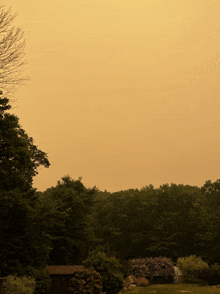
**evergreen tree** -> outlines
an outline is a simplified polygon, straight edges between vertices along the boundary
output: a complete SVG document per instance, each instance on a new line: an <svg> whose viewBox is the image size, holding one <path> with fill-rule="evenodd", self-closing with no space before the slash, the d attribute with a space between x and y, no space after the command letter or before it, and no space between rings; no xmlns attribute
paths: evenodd
<svg viewBox="0 0 220 294"><path fill-rule="evenodd" d="M88 189L82 184L81 179L75 181L68 176L62 178L61 183L59 180L56 187L49 188L38 197L38 206L41 212L39 213L40 219L44 220L44 231L50 236L52 249L50 256L50 264L58 265L69 264L80 264L87 256L88 252L91 248L93 241L93 231L91 227L91 212L97 191L96 187Z"/></svg>
<svg viewBox="0 0 220 294"><path fill-rule="evenodd" d="M25 131L21 127L19 123L19 119L15 115L5 112L11 108L8 98L0 98L0 190L7 191L11 191L17 189L22 192L26 192L32 190L33 177L38 173L37 168L41 165L48 167L50 165L46 154L39 149L33 143L33 139L27 135Z"/></svg>
<svg viewBox="0 0 220 294"><path fill-rule="evenodd" d="M41 267L46 265L45 261L49 255L49 247L48 238L40 228L40 223L38 223L38 216L35 212L35 190L32 186L33 178L37 173L37 168L41 165L49 168L49 162L45 153L38 149L33 143L33 139L29 137L21 127L18 118L14 115L5 112L11 108L8 98L0 98L0 276L16 273L21 274L24 267L30 266L35 267Z"/></svg>

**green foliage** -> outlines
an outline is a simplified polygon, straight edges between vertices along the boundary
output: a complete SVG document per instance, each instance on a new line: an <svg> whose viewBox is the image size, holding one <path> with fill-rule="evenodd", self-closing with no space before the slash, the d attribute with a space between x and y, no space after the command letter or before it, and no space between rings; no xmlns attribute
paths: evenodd
<svg viewBox="0 0 220 294"><path fill-rule="evenodd" d="M197 252L197 248L195 248L195 244L197 241L195 237L198 221L198 211L194 204L201 195L200 189L196 187L172 184L170 185L166 184L159 187L155 196L154 213L151 220L151 228L149 231L149 238L146 256L165 256L171 258L176 261L179 256L192 254Z"/></svg>
<svg viewBox="0 0 220 294"><path fill-rule="evenodd" d="M120 270L123 275L123 278L125 278L131 274L132 268L132 264L130 260L119 260L120 266Z"/></svg>
<svg viewBox="0 0 220 294"><path fill-rule="evenodd" d="M35 202L36 198L35 191L32 186L34 176L38 173L37 170L39 166L49 167L49 162L46 154L37 148L33 143L33 139L26 134L19 124L19 119L14 115L5 112L12 108L7 98L0 98L0 191L0 275L5 276L15 274L21 275L26 266L45 267L49 253L48 240L38 222L38 216L35 212Z"/></svg>
<svg viewBox="0 0 220 294"><path fill-rule="evenodd" d="M211 264L211 268L217 270L220 274L220 265L216 263L212 265Z"/></svg>
<svg viewBox="0 0 220 294"><path fill-rule="evenodd" d="M58 187L61 186L61 187L64 186L68 188L71 188L79 193L81 193L85 191L86 189L84 185L83 185L81 181L82 180L82 176L81 178L80 176L78 180L72 180L70 176L69 175L62 177L62 181L58 181L57 185Z"/></svg>
<svg viewBox="0 0 220 294"><path fill-rule="evenodd" d="M107 257L106 253L97 252L99 253L90 252L89 256L88 257L83 263L87 268L93 268L98 272L99 272L102 278L103 291L107 293L108 294L116 294L123 289L124 283L123 277L121 272L120 271L120 264L118 260L114 257Z"/></svg>
<svg viewBox="0 0 220 294"><path fill-rule="evenodd" d="M154 189L150 189L147 193L141 191L130 189L131 190L117 192L113 193L103 192L98 193L93 210L93 218L95 235L98 241L98 245L105 247L105 252L115 252L118 258L126 260L141 255L147 256L145 250L148 245L149 234L148 233L151 227L152 217L154 213L154 209L151 205L153 200L152 199L155 193Z"/></svg>
<svg viewBox="0 0 220 294"><path fill-rule="evenodd" d="M86 269L78 269L73 273L73 277L70 281L68 291L73 294L78 294L82 293L87 294L102 294L102 279L100 274L93 269L92 268L88 269L84 268Z"/></svg>
<svg viewBox="0 0 220 294"><path fill-rule="evenodd" d="M170 277L173 277L175 274L174 270L173 263L170 258L158 257L154 258L133 259L132 262L132 270L131 274L136 277L146 277L153 281L154 277L158 276L162 278L163 278L164 282L170 282Z"/></svg>
<svg viewBox="0 0 220 294"><path fill-rule="evenodd" d="M37 269L33 267L28 267L24 272L26 273L24 274L32 277L35 279L36 285L34 294L49 294L50 292L51 282L51 278L49 273L45 268Z"/></svg>
<svg viewBox="0 0 220 294"><path fill-rule="evenodd" d="M19 192L4 192L0 191L0 236L1 234L0 243L0 276L5 276L16 273L20 274L22 269L22 265L27 265L30 261L30 257L27 253L25 249L27 249L26 229L28 222L28 217L30 210L27 201L24 200Z"/></svg>
<svg viewBox="0 0 220 294"><path fill-rule="evenodd" d="M191 255L191 256L183 258L178 258L177 265L177 266L182 272L184 276L184 281L187 282L200 282L200 280L198 277L199 272L203 270L207 270L209 269L209 265L199 257L195 256L196 255Z"/></svg>
<svg viewBox="0 0 220 294"><path fill-rule="evenodd" d="M3 283L3 293L6 294L33 294L34 292L36 283L34 279L33 278L23 277L18 277L10 275L6 279Z"/></svg>
<svg viewBox="0 0 220 294"><path fill-rule="evenodd" d="M97 242L97 245L101 245L105 247L105 252L114 252L117 257L123 259L129 259L147 257L166 256L176 261L179 256L196 253L198 249L199 239L195 237L197 232L199 215L200 211L198 206L196 206L197 201L201 196L201 190L197 187L171 184L170 187L167 183L156 190L152 185L143 187L141 190L133 189L113 193L105 192L98 193L93 209L93 219L94 231Z"/></svg>
<svg viewBox="0 0 220 294"><path fill-rule="evenodd" d="M67 176L62 178L62 182L58 182L57 187L52 187L41 194L38 195L37 204L38 214L44 231L50 238L52 250L51 249L49 264L57 265L70 264L81 264L83 260L87 257L89 248L93 243L93 236L91 224L91 211L97 190L96 188L88 189L81 183L81 179L76 181Z"/></svg>
<svg viewBox="0 0 220 294"><path fill-rule="evenodd" d="M19 119L14 115L5 112L11 108L9 104L9 100L6 98L0 98L0 151L1 149L0 158L0 190L9 191L16 189L18 189L23 192L27 191L32 189L33 177L38 174L37 168L42 165L48 168L50 164L45 153L38 149L33 143L33 139L27 135L21 127L19 123Z"/></svg>
<svg viewBox="0 0 220 294"><path fill-rule="evenodd" d="M209 264L220 263L219 239L220 237L220 178L214 182L208 181L201 187L201 192L202 194L200 198L197 202L197 205L200 210L200 214L199 214L197 227L196 238L198 241L198 246L197 254L205 260L209 262Z"/></svg>
<svg viewBox="0 0 220 294"><path fill-rule="evenodd" d="M49 251L48 237L44 233L44 229L42 226L36 210L31 207L30 202L27 198L28 193L21 193L18 191L14 191L6 192L0 191L0 236L1 234L0 243L0 276L5 276L13 274L24 275L24 269L30 266L40 268L44 268L48 259L50 250Z"/></svg>
<svg viewBox="0 0 220 294"><path fill-rule="evenodd" d="M206 268L199 270L197 276L195 277L199 279L197 280L201 280L200 284L205 285L219 285L220 283L220 273L218 269L216 268L210 267L212 268Z"/></svg>

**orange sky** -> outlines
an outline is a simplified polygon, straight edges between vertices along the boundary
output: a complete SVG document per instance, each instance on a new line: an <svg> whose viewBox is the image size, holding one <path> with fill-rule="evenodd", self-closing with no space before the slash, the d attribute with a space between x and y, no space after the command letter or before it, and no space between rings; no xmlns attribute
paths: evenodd
<svg viewBox="0 0 220 294"><path fill-rule="evenodd" d="M115 191L141 187L152 184L156 187L164 183L187 184L201 186L209 179L214 181L220 177L220 17L220 0L110 0L46 0L3 0L4 8L12 7L12 12L18 13L15 25L19 25L25 32L27 65L24 72L32 79L16 92L13 112L19 117L22 126L42 151L48 153L51 165L49 169L40 168L33 185L41 191L55 185L63 176L69 174L74 180L81 176L85 187L97 186L101 190Z"/></svg>

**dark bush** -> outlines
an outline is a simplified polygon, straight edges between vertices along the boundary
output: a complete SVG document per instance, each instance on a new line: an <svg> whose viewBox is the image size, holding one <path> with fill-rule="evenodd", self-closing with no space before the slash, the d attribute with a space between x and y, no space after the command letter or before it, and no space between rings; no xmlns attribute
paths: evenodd
<svg viewBox="0 0 220 294"><path fill-rule="evenodd" d="M199 271L198 272L197 278L202 281L201 282L202 284L211 285L216 285L220 284L220 272L215 268L210 268L206 269L202 269Z"/></svg>
<svg viewBox="0 0 220 294"><path fill-rule="evenodd" d="M41 269L37 269L32 267L28 267L25 272L25 275L32 276L35 280L36 281L35 294L49 294L50 292L51 282L51 278L49 273L45 268Z"/></svg>
<svg viewBox="0 0 220 294"><path fill-rule="evenodd" d="M69 287L68 290L71 294L82 294L80 293L87 294L102 294L102 279L100 274L93 269L92 268L88 269L84 268L86 269L78 269L73 273L73 277L70 281Z"/></svg>
<svg viewBox="0 0 220 294"><path fill-rule="evenodd" d="M120 266L120 270L122 274L124 279L131 274L132 269L132 265L130 260L119 260Z"/></svg>
<svg viewBox="0 0 220 294"><path fill-rule="evenodd" d="M116 294L122 290L124 286L124 281L123 276L120 270L120 264L118 260L114 257L107 257L105 253L97 252L99 253L91 252L88 257L83 263L87 268L93 268L98 272L99 272L102 278L103 291L107 293L108 294Z"/></svg>

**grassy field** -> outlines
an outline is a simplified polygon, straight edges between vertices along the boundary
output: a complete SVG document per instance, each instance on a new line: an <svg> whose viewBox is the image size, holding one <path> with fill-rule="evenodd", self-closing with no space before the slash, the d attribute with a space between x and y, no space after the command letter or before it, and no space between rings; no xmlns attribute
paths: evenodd
<svg viewBox="0 0 220 294"><path fill-rule="evenodd" d="M128 294L147 294L151 293L151 294L155 293L158 294L179 294L183 293L204 294L211 294L220 293L220 287L208 286L200 286L189 284L164 284L162 285L151 285L147 287L135 287L133 290L128 292ZM124 293L125 292L121 292L120 294Z"/></svg>

